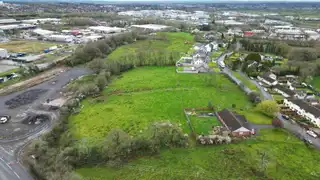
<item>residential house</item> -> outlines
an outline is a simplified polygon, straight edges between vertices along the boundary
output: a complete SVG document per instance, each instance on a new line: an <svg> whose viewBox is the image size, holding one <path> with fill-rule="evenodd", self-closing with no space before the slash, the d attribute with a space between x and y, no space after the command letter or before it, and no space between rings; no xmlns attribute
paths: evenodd
<svg viewBox="0 0 320 180"><path fill-rule="evenodd" d="M260 76L259 74L258 78L259 80L266 84L270 86L274 86L278 83L277 78L277 76L271 72L268 72L264 73L264 74Z"/></svg>
<svg viewBox="0 0 320 180"><path fill-rule="evenodd" d="M295 97L296 95L295 91L294 91L290 89L285 87L278 84L274 86L273 89L275 91L280 94L284 97L286 98L291 97Z"/></svg>
<svg viewBox="0 0 320 180"><path fill-rule="evenodd" d="M240 115L237 114L227 109L224 109L216 114L218 119L225 127L230 132L232 136L247 136L254 133L254 130L244 116Z"/></svg>
<svg viewBox="0 0 320 180"><path fill-rule="evenodd" d="M283 104L288 107L292 110L296 112L301 116L307 119L311 122L319 127L320 127L320 109L310 104L305 101L298 99L284 99L284 100Z"/></svg>

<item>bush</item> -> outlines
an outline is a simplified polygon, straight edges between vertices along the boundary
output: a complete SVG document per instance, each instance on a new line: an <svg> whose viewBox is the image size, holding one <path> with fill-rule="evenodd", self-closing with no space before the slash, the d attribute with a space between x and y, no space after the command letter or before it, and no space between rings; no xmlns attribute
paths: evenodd
<svg viewBox="0 0 320 180"><path fill-rule="evenodd" d="M267 100L263 101L257 105L257 109L262 113L270 117L275 117L276 115L280 110L280 109L277 103L275 102L277 101L270 100Z"/></svg>

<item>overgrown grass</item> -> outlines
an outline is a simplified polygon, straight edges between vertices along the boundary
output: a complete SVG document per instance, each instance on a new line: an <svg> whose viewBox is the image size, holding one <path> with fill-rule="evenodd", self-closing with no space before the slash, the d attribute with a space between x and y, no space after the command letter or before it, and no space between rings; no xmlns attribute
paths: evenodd
<svg viewBox="0 0 320 180"><path fill-rule="evenodd" d="M101 180L110 179L133 180L157 180L174 179L178 180L209 179L286 179L294 180L307 179L320 179L320 167L318 164L320 160L320 155L319 151L308 147L301 141L289 133L283 130L264 129L259 133L262 134L255 139L242 141L241 143L235 144L213 146L209 146L184 149L173 149L162 151L160 155L149 157L143 157L129 163L120 168L98 167L77 169L76 172L83 176L85 180ZM262 172L265 166L265 173L257 173L256 171ZM264 160L262 160L262 154L264 154Z"/></svg>
<svg viewBox="0 0 320 180"><path fill-rule="evenodd" d="M213 105L220 109L225 108L231 108L232 104L236 104L238 108L249 109L252 107L245 94L234 84L221 74L217 74L216 84L223 84L223 87L219 86L207 86L205 78L209 74L179 74L175 73L175 67L144 67L135 69L125 73L112 83L103 94L106 100L104 103L94 103L89 99L83 101L84 106L80 113L71 117L70 119L74 136L80 138L88 138L94 141L103 139L108 132L113 128L120 128L132 135L134 135L145 129L151 122L155 121L168 120L176 123L180 123L186 132L190 131L186 124L183 109L187 107L202 107L207 105L208 101L211 101Z"/></svg>
<svg viewBox="0 0 320 180"><path fill-rule="evenodd" d="M108 56L108 60L117 60L123 58L121 57L129 56L133 56L137 54L139 52L159 52L166 51L167 53L172 52L185 53L189 51L192 46L193 42L193 37L192 35L188 33L178 32L159 32L156 36L165 38L162 40L146 40L138 41L134 43L122 46L118 48L114 51ZM185 43L188 41L190 43Z"/></svg>
<svg viewBox="0 0 320 180"><path fill-rule="evenodd" d="M42 51L47 48L57 45L58 44L46 42L32 41L9 41L11 42L4 43L0 43L0 48L2 48L6 49L10 52L21 52L34 53L38 53Z"/></svg>

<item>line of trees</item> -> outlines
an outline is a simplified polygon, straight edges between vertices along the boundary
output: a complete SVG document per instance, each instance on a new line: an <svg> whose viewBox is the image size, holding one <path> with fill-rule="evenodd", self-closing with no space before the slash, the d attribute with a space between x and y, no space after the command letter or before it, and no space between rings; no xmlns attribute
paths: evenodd
<svg viewBox="0 0 320 180"><path fill-rule="evenodd" d="M281 42L271 41L257 40L241 39L239 42L241 43L243 48L247 51L258 52L270 53L278 55L285 57L287 57L289 50L290 52L290 47L288 44Z"/></svg>

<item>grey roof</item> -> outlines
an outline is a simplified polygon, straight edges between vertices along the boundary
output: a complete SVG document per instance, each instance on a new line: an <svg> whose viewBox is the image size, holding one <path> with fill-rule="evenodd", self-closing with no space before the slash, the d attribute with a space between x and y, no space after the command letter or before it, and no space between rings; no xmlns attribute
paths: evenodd
<svg viewBox="0 0 320 180"><path fill-rule="evenodd" d="M301 108L302 109L309 113L314 115L316 117L320 117L320 109L315 106L313 106L302 100L298 99L291 99L288 101L290 101L294 104L295 104Z"/></svg>
<svg viewBox="0 0 320 180"><path fill-rule="evenodd" d="M279 85L274 86L274 88L276 88L281 91L289 95L289 96L293 96L297 93L296 92L285 87L278 84Z"/></svg>
<svg viewBox="0 0 320 180"><path fill-rule="evenodd" d="M222 119L225 125L232 131L234 131L242 127L246 128L246 129L250 130L251 128L249 123L244 116L236 114L227 109L223 109L222 111L218 112L218 114Z"/></svg>
<svg viewBox="0 0 320 180"><path fill-rule="evenodd" d="M275 82L276 80L273 79L269 76L273 74L272 72L267 72L262 75L260 77L271 83Z"/></svg>

